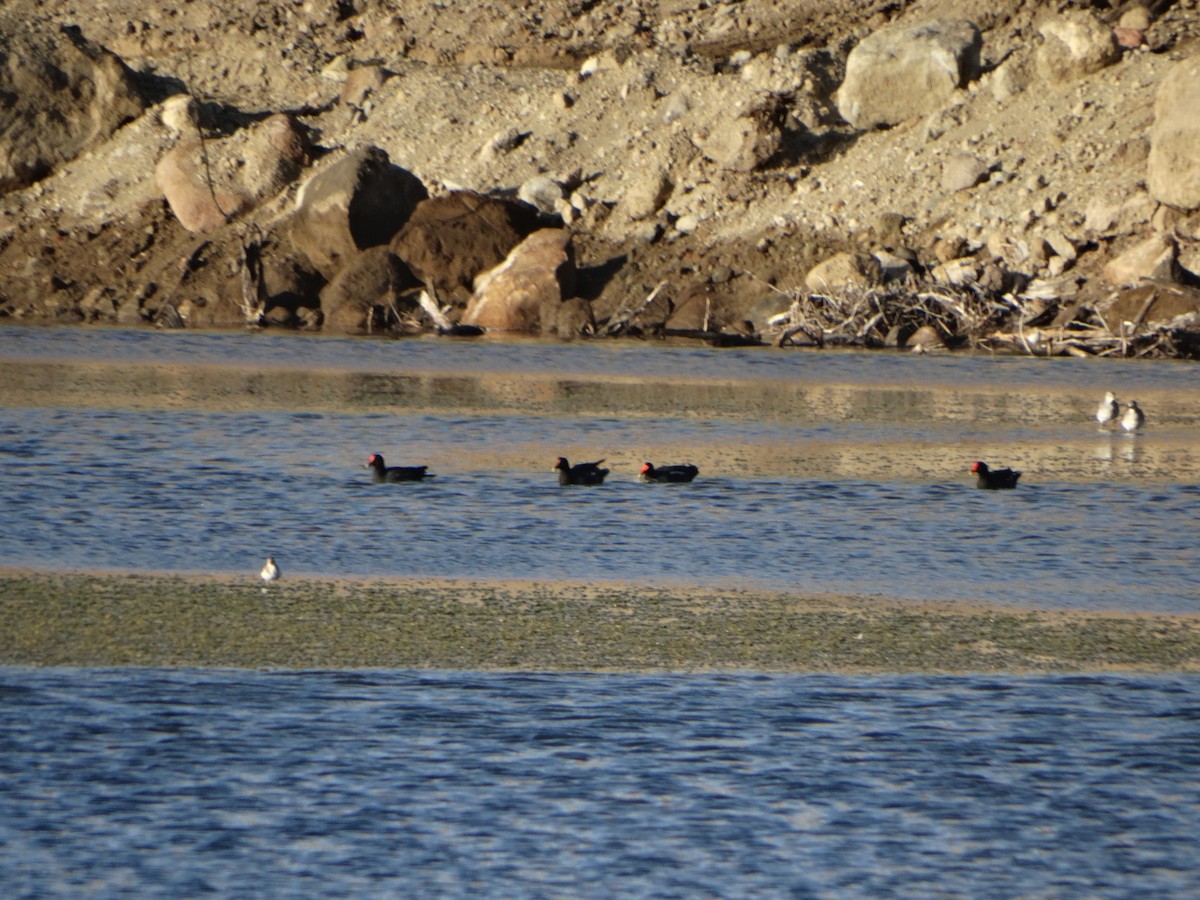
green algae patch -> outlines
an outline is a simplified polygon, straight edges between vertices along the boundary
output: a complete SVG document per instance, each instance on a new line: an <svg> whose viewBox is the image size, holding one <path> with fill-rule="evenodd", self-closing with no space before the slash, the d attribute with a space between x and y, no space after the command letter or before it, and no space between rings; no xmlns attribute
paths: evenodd
<svg viewBox="0 0 1200 900"><path fill-rule="evenodd" d="M1013 610L974 605L907 602L860 597L802 596L764 592L545 582L386 581L290 578L266 587L243 578L205 575L0 573L0 664L46 666L187 666L265 669L392 668L551 671L961 672L1200 671L1200 616Z"/></svg>

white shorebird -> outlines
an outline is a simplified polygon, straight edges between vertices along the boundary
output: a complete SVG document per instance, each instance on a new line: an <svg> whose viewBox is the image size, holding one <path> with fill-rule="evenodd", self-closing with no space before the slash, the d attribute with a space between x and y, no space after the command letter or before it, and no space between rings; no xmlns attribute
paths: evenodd
<svg viewBox="0 0 1200 900"><path fill-rule="evenodd" d="M1136 401L1130 401L1121 420L1121 426L1127 432L1131 433L1140 429L1145 424L1145 415L1138 405Z"/></svg>
<svg viewBox="0 0 1200 900"><path fill-rule="evenodd" d="M1113 392L1109 391L1105 395L1096 412L1096 418L1101 427L1105 427L1116 422L1120 415L1120 404Z"/></svg>
<svg viewBox="0 0 1200 900"><path fill-rule="evenodd" d="M281 571L273 557L268 556L260 572L260 577L265 585L277 580L281 577Z"/></svg>

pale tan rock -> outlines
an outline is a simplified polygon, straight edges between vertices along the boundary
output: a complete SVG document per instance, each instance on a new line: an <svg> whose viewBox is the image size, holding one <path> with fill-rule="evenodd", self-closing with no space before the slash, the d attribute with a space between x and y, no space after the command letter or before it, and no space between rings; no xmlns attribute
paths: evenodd
<svg viewBox="0 0 1200 900"><path fill-rule="evenodd" d="M1038 70L1044 78L1053 81L1072 81L1098 71L1116 62L1121 57L1111 27L1090 12L1075 10L1042 21L1037 27L1044 41L1037 51L1036 57Z"/></svg>
<svg viewBox="0 0 1200 900"><path fill-rule="evenodd" d="M575 270L574 251L570 233L563 229L543 229L533 233L516 247L500 265L477 278L475 291L463 315L462 322L495 331L537 333L557 327L558 307L574 292Z"/></svg>
<svg viewBox="0 0 1200 900"><path fill-rule="evenodd" d="M940 283L958 286L976 282L979 276L979 270L976 261L969 257L965 257L946 261L934 267L930 273L934 280Z"/></svg>
<svg viewBox="0 0 1200 900"><path fill-rule="evenodd" d="M637 220L649 218L655 215L668 200L674 187L668 171L662 165L652 165L646 168L635 167L624 176L626 182L623 200L625 212L630 219Z"/></svg>
<svg viewBox="0 0 1200 900"><path fill-rule="evenodd" d="M842 116L857 128L865 129L896 124L910 118L926 115L942 107L953 93L979 75L981 36L974 24L964 21L934 21L920 24L885 28L867 37L852 50L847 59L845 77L837 93L837 107Z"/></svg>
<svg viewBox="0 0 1200 900"><path fill-rule="evenodd" d="M942 179L942 188L950 193L971 189L986 179L988 172L988 165L973 154L965 153L954 153L943 162Z"/></svg>
<svg viewBox="0 0 1200 900"><path fill-rule="evenodd" d="M881 280L881 267L878 260L868 255L843 252L829 258L813 267L806 275L805 283L808 290L818 293L842 290L848 288L867 288L879 284Z"/></svg>
<svg viewBox="0 0 1200 900"><path fill-rule="evenodd" d="M721 122L700 144L701 153L724 169L740 172L749 172L760 168L778 152L782 145L786 109L776 98L769 98L740 115Z"/></svg>
<svg viewBox="0 0 1200 900"><path fill-rule="evenodd" d="M1161 202L1187 210L1200 209L1200 54L1175 63L1160 84L1155 101L1155 119L1151 131L1151 146L1147 164L1147 185L1151 194Z"/></svg>
<svg viewBox="0 0 1200 900"><path fill-rule="evenodd" d="M1141 4L1128 7L1120 16L1118 22L1119 27L1144 31L1150 27L1152 19L1149 10Z"/></svg>
<svg viewBox="0 0 1200 900"><path fill-rule="evenodd" d="M1132 285L1143 278L1153 278L1170 281L1174 279L1176 272L1176 244L1170 237L1156 234L1140 242L1106 264L1103 269L1106 280L1114 286Z"/></svg>

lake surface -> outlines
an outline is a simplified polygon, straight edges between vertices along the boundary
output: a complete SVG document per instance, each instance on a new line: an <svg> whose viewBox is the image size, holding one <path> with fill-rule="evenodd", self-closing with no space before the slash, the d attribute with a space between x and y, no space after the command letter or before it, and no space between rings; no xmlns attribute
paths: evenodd
<svg viewBox="0 0 1200 900"><path fill-rule="evenodd" d="M554 675L382 672L233 673L208 671L0 669L0 877L7 897L199 896L812 897L1188 897L1200 892L1195 843L1200 824L1200 678L1082 677L1063 678Z"/></svg>
<svg viewBox="0 0 1200 900"><path fill-rule="evenodd" d="M0 565L253 573L274 552L287 574L572 579L878 593L912 600L965 597L1041 607L1195 612L1200 606L1196 368L1188 364L747 351L609 343L564 346L0 327ZM1003 677L661 675L0 668L0 880L7 896L836 897L1191 897L1200 893L1200 676ZM1106 388L1147 399L1152 428L1135 438L1097 432L1090 411ZM561 452L579 461L605 456L614 471L602 488L559 488L549 468ZM377 450L395 464L429 463L438 477L420 484L371 486L362 465ZM1027 470L1017 492L975 491L965 468L980 456ZM699 463L703 475L692 485L642 485L633 477L642 460Z"/></svg>
<svg viewBox="0 0 1200 900"><path fill-rule="evenodd" d="M1200 401L1191 364L1009 359L753 351L615 343L563 345L368 340L107 330L2 328L0 358L16 387L0 413L0 460L7 475L0 517L0 565L255 573L267 553L279 558L286 574L598 579L885 594L914 600L967 598L1044 607L1192 612L1200 609ZM1091 416L1099 377L1158 400L1148 432L1135 437L1098 432ZM550 470L559 453L579 462L604 457L613 472L602 488L560 488ZM370 452L382 452L391 464L428 464L438 477L420 484L371 485L363 465ZM1026 470L1017 492L979 492L966 470L975 457ZM690 485L641 485L635 475L643 460L698 463L703 474ZM136 387L121 378L138 365Z"/></svg>

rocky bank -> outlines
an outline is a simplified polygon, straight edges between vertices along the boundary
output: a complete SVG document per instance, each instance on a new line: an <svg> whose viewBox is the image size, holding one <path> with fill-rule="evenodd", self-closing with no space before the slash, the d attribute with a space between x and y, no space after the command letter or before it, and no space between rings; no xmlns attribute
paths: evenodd
<svg viewBox="0 0 1200 900"><path fill-rule="evenodd" d="M982 346L1039 354L1200 356L1200 4L1195 0L1145 0L1141 3L950 0L662 0L448 4L393 0L251 0L231 7L206 0L10 1L0 11L0 315L9 321L203 327L272 327L372 334L519 332L562 337L688 335L716 342L944 348Z"/></svg>

